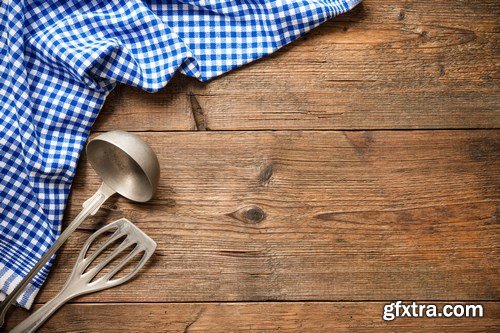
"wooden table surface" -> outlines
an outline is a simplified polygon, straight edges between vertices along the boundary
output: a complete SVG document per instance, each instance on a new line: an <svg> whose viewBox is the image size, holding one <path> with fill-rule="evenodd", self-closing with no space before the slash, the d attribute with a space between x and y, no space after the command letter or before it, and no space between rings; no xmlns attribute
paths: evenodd
<svg viewBox="0 0 500 333"><path fill-rule="evenodd" d="M152 332L175 331L195 332L264 331L418 331L423 329L493 331L500 329L499 286L500 112L499 63L500 2L496 0L441 0L425 1L367 0L352 11L325 24L271 56L206 83L178 76L160 93L152 94L121 86L111 94L93 130L97 132L119 129L133 131L150 143L159 156L162 169L161 184L152 202L137 205L119 197L111 201L71 237L60 253L49 279L36 301L39 307L59 290L70 271L84 240L100 225L126 216L159 243L153 260L135 280L117 288L79 298L64 307L43 327L42 332ZM383 305L394 300L482 303L486 318L381 320ZM74 185L65 221L76 215L82 202L96 190L99 180L83 156ZM26 316L28 312L17 309L10 318L8 328Z"/></svg>

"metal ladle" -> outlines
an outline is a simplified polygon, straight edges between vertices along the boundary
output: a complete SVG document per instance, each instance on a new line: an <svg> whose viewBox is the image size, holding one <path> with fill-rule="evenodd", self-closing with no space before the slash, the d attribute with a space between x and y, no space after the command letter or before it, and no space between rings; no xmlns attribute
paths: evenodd
<svg viewBox="0 0 500 333"><path fill-rule="evenodd" d="M100 135L89 141L86 150L88 160L103 182L97 192L83 204L83 209L61 234L55 242L10 294L4 300L0 306L0 327L3 325L6 313L9 308L41 269L68 238L73 231L90 215L94 215L105 201L112 195L117 193L133 201L144 202L151 199L158 183L159 177L159 162L154 152L144 141L134 134L122 131L112 131Z"/></svg>

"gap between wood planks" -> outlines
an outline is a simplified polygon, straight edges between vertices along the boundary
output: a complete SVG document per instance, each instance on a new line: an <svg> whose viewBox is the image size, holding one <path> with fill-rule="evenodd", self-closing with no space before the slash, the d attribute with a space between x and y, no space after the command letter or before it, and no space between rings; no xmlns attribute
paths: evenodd
<svg viewBox="0 0 500 333"><path fill-rule="evenodd" d="M239 130L238 129L232 130L225 129L225 130L149 130L128 130L126 131L139 134L142 133L185 133L208 132L222 133L237 132L245 133L260 132L406 132L429 131L485 131L500 130L500 128L494 127L485 127L483 128L426 128L418 129L408 128L394 129L390 128L384 129L372 129L368 128L350 129L348 128L342 129L279 129L275 130L269 129ZM96 134L108 132L107 130L90 131Z"/></svg>
<svg viewBox="0 0 500 333"><path fill-rule="evenodd" d="M340 300L235 300L231 301L223 300L197 301L170 301L166 302L150 301L140 301L134 302L128 301L124 302L108 301L77 301L71 300L64 304L83 305L90 305L94 304L111 305L119 304L126 305L149 304L241 304L245 303L254 304L270 304L274 303L278 304L283 303L322 303L326 304L331 303L386 303L395 301L395 299L362 300L361 300L338 299ZM401 299L402 301L407 302L415 301L419 303L479 303L500 304L499 301L488 299L468 299L458 300L436 299L421 299L415 300ZM45 305L45 302L36 302L32 305L37 306Z"/></svg>

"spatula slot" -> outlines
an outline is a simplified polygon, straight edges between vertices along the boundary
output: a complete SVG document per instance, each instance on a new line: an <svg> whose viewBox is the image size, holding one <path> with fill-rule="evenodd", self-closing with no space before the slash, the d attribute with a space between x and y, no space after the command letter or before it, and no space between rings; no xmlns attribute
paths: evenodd
<svg viewBox="0 0 500 333"><path fill-rule="evenodd" d="M93 283L101 279L108 280L112 276L114 269L118 267L123 262L128 260L128 258L138 245L134 242L122 242L119 246L115 248L104 256L99 256L103 259L94 267L95 271L95 276L88 282Z"/></svg>
<svg viewBox="0 0 500 333"><path fill-rule="evenodd" d="M113 282L122 279L128 278L138 270L141 266L143 262L143 258L145 257L146 253L144 249L137 247L131 254L123 259L111 272L110 270L109 279Z"/></svg>
<svg viewBox="0 0 500 333"><path fill-rule="evenodd" d="M105 243L110 239L115 232L117 232L118 228L117 226L113 226L109 227L105 228L104 228L95 233L91 236L93 239L89 238L89 247L86 251L84 255L85 258L87 258L94 253Z"/></svg>
<svg viewBox="0 0 500 333"><path fill-rule="evenodd" d="M108 239L100 244L100 245L95 247L92 252L89 250L85 259L88 260L88 265L82 273L84 274L94 269L99 266L115 251L123 244L127 237L127 235L115 235L110 238L108 234Z"/></svg>

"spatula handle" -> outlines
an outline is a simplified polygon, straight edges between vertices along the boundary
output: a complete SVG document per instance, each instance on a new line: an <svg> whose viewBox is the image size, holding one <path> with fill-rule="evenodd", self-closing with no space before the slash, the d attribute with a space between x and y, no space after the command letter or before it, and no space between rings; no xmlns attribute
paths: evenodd
<svg viewBox="0 0 500 333"><path fill-rule="evenodd" d="M55 253L69 237L74 230L90 215L94 214L101 205L115 192L105 184L103 183L99 189L90 199L86 201L81 212L77 216L65 229L54 243L41 258L30 271L9 295L4 300L0 305L0 327L3 325L4 319L8 309L14 303L18 296L22 293L29 283L50 259Z"/></svg>
<svg viewBox="0 0 500 333"><path fill-rule="evenodd" d="M35 332L49 317L65 303L69 300L74 297L73 295L66 293L64 289L62 291L27 318L10 331L10 333L28 333Z"/></svg>

